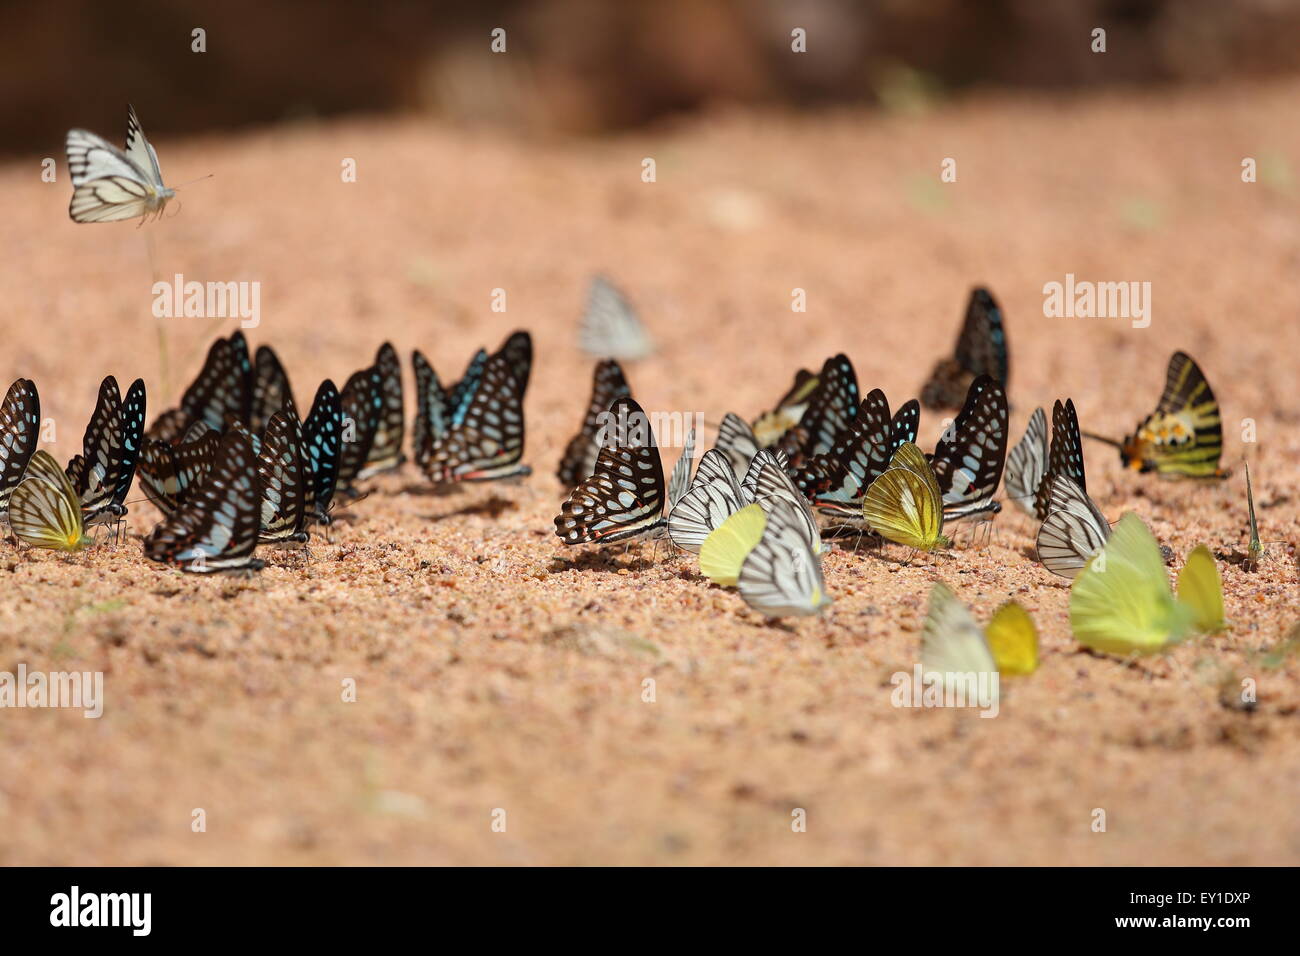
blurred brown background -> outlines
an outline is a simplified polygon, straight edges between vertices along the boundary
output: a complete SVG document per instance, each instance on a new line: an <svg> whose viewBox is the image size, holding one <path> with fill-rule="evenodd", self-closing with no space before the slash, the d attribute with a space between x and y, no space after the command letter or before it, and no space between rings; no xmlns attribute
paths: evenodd
<svg viewBox="0 0 1300 956"><path fill-rule="evenodd" d="M230 0L221 4L138 0L58 0L0 4L0 152L44 152L73 125L118 135L124 96L134 101L151 134L223 128L358 111L421 111L464 123L501 125L533 133L586 133L630 127L686 112L733 103L806 106L865 102L903 110L921 108L946 93L981 86L1064 88L1097 84L1191 83L1294 72L1300 64L1300 0L841 0L486 0L470 4L399 0L361 4L348 0ZM489 31L498 26L507 30L508 56L491 54ZM808 53L792 55L789 32L796 26L808 31ZM1108 31L1105 56L1090 51L1090 32L1099 25ZM191 30L206 29L207 52L191 53Z"/></svg>

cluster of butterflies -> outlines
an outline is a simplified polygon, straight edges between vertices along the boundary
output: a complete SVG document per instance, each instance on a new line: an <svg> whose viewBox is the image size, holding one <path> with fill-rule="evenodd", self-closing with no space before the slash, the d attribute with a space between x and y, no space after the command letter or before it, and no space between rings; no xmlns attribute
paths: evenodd
<svg viewBox="0 0 1300 956"><path fill-rule="evenodd" d="M618 363L652 355L655 343L625 296L605 278L594 279L582 323L579 344L598 361L584 424L564 452L557 476L571 491L554 522L565 545L610 544L666 534L676 546L699 555L701 572L770 617L816 613L828 604L821 567L823 523L925 551L948 546L945 524L992 520L1002 507L994 496L1006 471L1006 497L1040 522L1037 554L1047 570L1072 580L1071 621L1078 639L1101 650L1151 649L1222 624L1222 592L1213 559L1203 547L1190 554L1173 597L1150 529L1130 513L1113 528L1086 492L1082 436L1117 446L1126 468L1169 476L1221 479L1222 438L1218 402L1198 365L1182 351L1173 354L1158 407L1122 442L1081 432L1072 400L1054 403L1050 440L1044 410L1037 408L1021 441L1008 452L1008 344L1002 311L988 289L973 290L953 355L938 362L919 396L893 412L879 388L861 396L853 366L844 354L828 359L818 374L803 369L773 409L749 423L731 412L722 419L716 444L694 465L694 432L666 487L656 438ZM144 383L135 381L123 401L114 378L105 378L80 453L62 469L48 452L35 449L40 417L36 387L26 378L13 383L0 410L0 509L17 538L35 546L76 550L92 525L120 522L136 467L147 495L166 517L145 540L146 556L196 572L260 569L256 546L302 547L312 524L327 525L336 495L358 497L357 482L402 465L403 409L400 364L388 343L339 390L323 381L307 418L300 421L283 367L267 345L251 360L241 334L215 342L202 371L180 403L144 431ZM412 458L435 484L524 477L524 397L532 362L531 338L520 331L495 353L477 352L460 380L445 388L422 353L413 353L417 410L412 433ZM69 131L66 146L73 187L70 216L76 222L103 222L158 215L173 196L132 107L124 151L85 129ZM1026 672L1036 664L1036 636L1026 612L1009 604L982 630L946 587L936 585L926 626L925 655L942 669ZM915 445L921 407L960 410L930 454ZM1247 475L1252 544L1239 563L1252 570L1261 555Z"/></svg>
<svg viewBox="0 0 1300 956"><path fill-rule="evenodd" d="M557 477L572 490L554 521L557 536L567 545L605 545L666 534L677 547L699 555L700 571L718 584L737 586L748 605L771 617L817 613L829 603L821 570L822 534L846 530L926 552L950 545L944 528L961 521L990 522L1002 509L995 497L1005 473L1006 498L1041 523L1037 537L1039 559L1048 570L1065 578L1077 578L1112 540L1112 526L1087 494L1082 439L1086 435L1117 447L1126 468L1173 477L1221 478L1222 434L1217 400L1198 365L1182 351L1170 358L1165 389L1156 408L1121 442L1081 432L1072 399L1054 403L1050 441L1044 409L1035 409L1023 438L1008 452L1008 347L1001 309L987 288L973 290L954 355L938 363L920 395L894 411L879 388L862 395L851 360L843 354L828 358L818 373L801 369L774 408L750 422L731 412L722 417L715 447L703 453L692 475L695 436L692 431L667 485L655 437L616 358L602 358L595 367L591 397L582 426L566 448ZM609 352L636 354L619 348L619 329L640 325L630 305L605 280L597 280L583 329L584 348L599 340ZM930 454L916 446L921 405L960 409ZM631 341L646 342L649 336L637 331ZM1104 580L1120 585L1124 572ZM601 322L590 321L597 303Z"/></svg>
<svg viewBox="0 0 1300 956"><path fill-rule="evenodd" d="M306 418L299 417L290 381L274 349L262 344L252 356L241 331L212 343L200 373L184 393L178 407L162 412L146 430L145 384L137 379L123 401L114 377L104 378L81 452L62 469L48 451L36 449L40 424L39 395L30 379L15 381L0 408L0 511L17 539L35 547L75 552L88 543L88 527L121 521L134 477L164 518L144 539L145 557L195 573L257 571L265 564L253 555L258 546L303 549L313 525L329 526L336 501L363 497L358 483L402 466L404 433L403 385L399 358L390 343L381 346L372 365L351 374L340 392L331 380L321 382ZM518 461L523 452L523 397L532 364L531 336L517 331L494 353L476 352L463 378L445 391L423 354L412 354L419 394L412 444L413 458L436 484L504 478L529 473Z"/></svg>

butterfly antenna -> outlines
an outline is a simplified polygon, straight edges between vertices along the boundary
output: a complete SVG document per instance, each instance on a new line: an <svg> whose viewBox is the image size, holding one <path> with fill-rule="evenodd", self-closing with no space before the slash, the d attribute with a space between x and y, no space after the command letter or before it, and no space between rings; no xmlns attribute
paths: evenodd
<svg viewBox="0 0 1300 956"><path fill-rule="evenodd" d="M1085 431L1079 433L1084 437L1103 443L1115 448L1122 450L1124 446L1122 442L1110 438Z"/></svg>
<svg viewBox="0 0 1300 956"><path fill-rule="evenodd" d="M176 186L170 188L179 189L198 182L214 177L215 173L210 173L206 175Z"/></svg>

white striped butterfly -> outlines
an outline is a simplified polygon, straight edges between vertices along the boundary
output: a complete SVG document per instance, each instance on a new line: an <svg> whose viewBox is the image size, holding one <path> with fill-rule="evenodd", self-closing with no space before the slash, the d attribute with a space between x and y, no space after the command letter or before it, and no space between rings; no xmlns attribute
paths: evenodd
<svg viewBox="0 0 1300 956"><path fill-rule="evenodd" d="M149 500L165 516L169 516L185 504L210 470L220 443L220 433L200 421L194 423L176 444L156 439L145 439L138 470L140 484Z"/></svg>
<svg viewBox="0 0 1300 956"><path fill-rule="evenodd" d="M1036 543L1039 560L1048 571L1071 580L1083 569L1094 553L1105 545L1111 534L1110 525L1083 489L1065 473L1050 473L1043 483L1047 502L1047 515L1038 532Z"/></svg>
<svg viewBox="0 0 1300 956"><path fill-rule="evenodd" d="M752 500L742 489L729 460L722 452L715 448L704 452L688 489L679 501L671 507L668 522L668 534L673 543L684 550L697 554L710 533L715 530L729 517Z"/></svg>
<svg viewBox="0 0 1300 956"><path fill-rule="evenodd" d="M592 280L585 309L580 326L579 339L581 348L596 359L611 358L633 361L645 358L654 352L655 346L647 330L626 297L605 276L597 275Z"/></svg>
<svg viewBox="0 0 1300 956"><path fill-rule="evenodd" d="M558 479L565 488L572 488L587 476L592 474L601 448L599 436L603 417L615 399L631 395L631 391L621 367L615 359L604 359L597 363L593 374L592 391L587 413L579 430L567 445L557 472Z"/></svg>
<svg viewBox="0 0 1300 956"><path fill-rule="evenodd" d="M261 522L261 502L255 456L251 436L242 426L233 427L222 436L212 468L184 505L158 525L144 541L144 555L150 560L177 566L184 572L201 574L222 573L226 574L247 573L261 570L265 562L253 557L257 544Z"/></svg>
<svg viewBox="0 0 1300 956"><path fill-rule="evenodd" d="M972 290L964 322L957 341L954 355L937 363L921 392L921 403L929 409L958 409L973 380L981 375L988 375L1005 389L1009 379L1009 354L1002 310L986 288L978 287Z"/></svg>
<svg viewBox="0 0 1300 956"><path fill-rule="evenodd" d="M39 441L40 421L40 403L37 388L32 380L21 378L11 384L0 407L0 519L7 513L11 495L21 481Z"/></svg>
<svg viewBox="0 0 1300 956"><path fill-rule="evenodd" d="M357 476L357 480L364 480L378 474L397 469L406 460L402 450L404 435L404 399L400 359L392 345L386 341L378 350L373 367L378 375L380 410L369 453L365 463Z"/></svg>
<svg viewBox="0 0 1300 956"><path fill-rule="evenodd" d="M557 536L567 545L594 543L604 544L658 536L667 522L663 514L666 496L662 462L648 416L631 397L621 397L611 405L604 420L602 446L594 472L573 489L554 520Z"/></svg>
<svg viewBox="0 0 1300 956"><path fill-rule="evenodd" d="M72 552L80 549L86 544L86 531L79 498L63 470L48 452L39 449L31 456L25 476L11 496L8 515L11 529L17 538L32 547Z"/></svg>
<svg viewBox="0 0 1300 956"><path fill-rule="evenodd" d="M1006 458L1008 439L1008 406L1004 388L989 376L981 375L972 383L962 410L951 427L945 431L929 461L942 496L945 523L964 519L989 520L1001 510L1001 504L992 499L999 486Z"/></svg>
<svg viewBox="0 0 1300 956"><path fill-rule="evenodd" d="M738 479L742 478L754 458L762 449L748 423L734 413L728 412L724 416L719 426L717 440L714 447L728 458Z"/></svg>
<svg viewBox="0 0 1300 956"><path fill-rule="evenodd" d="M1005 477L1005 486L1008 499L1027 515L1034 516L1036 512L1034 503L1040 486L1046 473L1049 450L1045 412L1039 406L1031 416L1024 435L1008 454Z"/></svg>
<svg viewBox="0 0 1300 956"><path fill-rule="evenodd" d="M127 513L124 502L135 476L142 447L146 404L144 380L135 379L123 402L115 378L109 375L101 383L96 407L84 433L82 451L69 462L66 473L81 503L85 524L89 526L117 521Z"/></svg>
<svg viewBox="0 0 1300 956"><path fill-rule="evenodd" d="M766 449L755 458L742 488L751 487L751 499L762 505L765 511L770 511L777 501L784 502L792 507L791 518L800 532L806 548L814 555L821 555L823 548L816 519L806 498L801 494L774 450ZM750 474L754 481L750 485Z"/></svg>
<svg viewBox="0 0 1300 956"><path fill-rule="evenodd" d="M128 105L128 130L124 152L97 135L83 129L70 129L66 139L66 151L71 179L74 190L69 209L70 218L79 223L117 221L141 217L145 221L151 213L159 218L167 203L174 195L174 191L164 185L156 153L145 137L133 107Z"/></svg>
<svg viewBox="0 0 1300 956"><path fill-rule="evenodd" d="M820 557L810 548L805 518L798 504L782 496L759 500L766 514L766 525L760 540L744 559L738 575L738 590L746 604L768 617L802 616L820 613L831 601L826 592Z"/></svg>
<svg viewBox="0 0 1300 956"><path fill-rule="evenodd" d="M1085 493L1087 488L1082 447L1077 415L1072 400L1067 398L1063 405L1059 400L1054 403L1052 422L1052 436L1048 457L1046 475L1061 474L1071 478ZM1042 521L1048 514L1048 489L1044 480L1039 485L1035 500L1035 514Z"/></svg>
<svg viewBox="0 0 1300 956"><path fill-rule="evenodd" d="M687 435L682 452L671 473L668 484L668 504L669 512L679 502L690 486L692 470L694 459L695 437L695 431L693 427Z"/></svg>

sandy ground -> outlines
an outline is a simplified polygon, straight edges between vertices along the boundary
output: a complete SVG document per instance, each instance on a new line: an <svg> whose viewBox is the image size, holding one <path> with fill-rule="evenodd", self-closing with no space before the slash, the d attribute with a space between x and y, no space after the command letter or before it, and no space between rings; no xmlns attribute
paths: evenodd
<svg viewBox="0 0 1300 956"><path fill-rule="evenodd" d="M263 321L248 336L278 348L303 402L325 374L341 380L387 338L455 375L471 351L522 325L535 333L538 357L527 405L530 482L435 497L413 471L383 478L305 571L280 557L254 582L195 580L144 562L137 539L157 518L143 501L130 511L131 541L68 558L0 547L0 670L104 670L107 700L102 720L63 710L0 711L0 864L215 864L1293 864L1300 861L1300 658L1267 668L1261 656L1295 624L1300 444L1294 395L1300 228L1294 168L1300 149L1293 86L1044 101L977 99L919 118L850 113L819 117L720 115L672 129L595 143L524 143L412 121L359 121L156 144L170 182L216 175L182 190L180 213L148 227L72 225L60 146L60 182L42 183L38 156L1 168L3 376L35 378L63 460L75 452L102 374L148 379L154 411L174 402L220 323L176 318L164 326L173 369L164 385L145 236L153 237L159 275L261 282ZM1194 545L1245 546L1244 454L1251 458L1267 559L1256 575L1223 565L1230 631L1137 666L1079 653L1068 632L1068 589L1031 560L1032 525L1008 510L991 543L903 566L900 553L831 552L824 565L834 605L820 618L773 629L662 546L609 555L564 551L551 531L561 492L552 471L586 404L591 364L575 347L575 325L588 274L600 268L630 289L663 349L628 374L647 409L754 415L778 397L795 368L847 350L865 387L882 386L895 404L916 393L932 362L951 345L970 285L989 283L1009 317L1015 437L1035 405L1072 395L1087 429L1120 435L1156 402L1170 351L1181 346L1199 358L1223 404L1229 481L1210 487L1123 474L1111 449L1088 447L1089 487L1108 516L1137 510L1181 559ZM999 718L891 707L889 675L916 662L927 593L943 579L984 618L1011 595L1030 608L1042 632L1042 669L1008 689ZM1154 322L1042 318L1042 286L1070 272L1083 279L1151 281ZM1258 681L1253 713L1221 706L1220 684ZM1260 161L1260 183L1240 182L1245 156ZM943 158L957 159L958 183L939 184ZM791 314L793 288L807 289L808 313ZM640 182L642 158L657 159L657 183ZM507 289L508 313L489 310L494 288ZM356 159L358 182L340 182L341 162ZM927 413L921 435L930 444L943 426ZM1107 811L1107 832L1091 832L1094 807ZM807 832L791 832L793 809L807 811ZM356 679L357 701L341 701L344 679ZM1240 440L1248 417L1259 441Z"/></svg>

